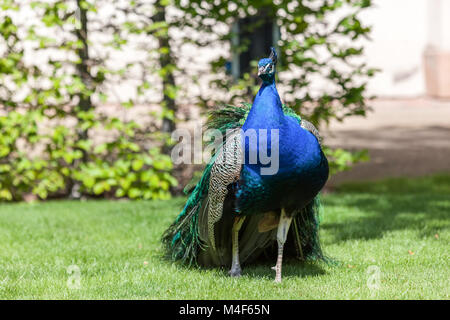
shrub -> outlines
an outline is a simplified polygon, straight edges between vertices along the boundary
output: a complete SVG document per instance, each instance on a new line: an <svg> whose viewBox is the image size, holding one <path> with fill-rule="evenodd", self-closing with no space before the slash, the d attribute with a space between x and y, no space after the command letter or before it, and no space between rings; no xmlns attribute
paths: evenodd
<svg viewBox="0 0 450 320"><path fill-rule="evenodd" d="M0 200L19 200L30 192L43 199L58 195L78 197L82 195L107 196L152 199L170 197L170 188L178 183L171 174L172 166L171 159L160 151L167 137L160 135L157 125L142 124L99 110L99 104L108 100L108 85L129 80L131 64L119 67L111 67L110 54L123 49L129 35L114 32L123 24L115 16L101 24L96 15L100 5L105 6L109 3L82 1L37 1L1 0L0 39L2 45L0 53L0 104L3 112L0 117ZM149 87L148 78L144 77L133 88L136 101L142 96L142 88ZM90 35L97 32L102 34L106 40L95 44L90 43ZM133 106L135 99L120 101L122 105L122 113ZM24 22L19 15L25 11L33 16ZM108 140L100 143L96 136L100 131ZM38 57L47 57L43 63Z"/></svg>

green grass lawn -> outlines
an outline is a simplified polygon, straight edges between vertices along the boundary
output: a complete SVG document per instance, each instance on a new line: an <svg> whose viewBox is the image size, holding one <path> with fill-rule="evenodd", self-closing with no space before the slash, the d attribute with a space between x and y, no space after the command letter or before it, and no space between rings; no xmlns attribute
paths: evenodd
<svg viewBox="0 0 450 320"><path fill-rule="evenodd" d="M288 262L283 267L284 280L280 285L273 283L274 273L270 268L275 262L262 266L244 266L243 275L240 279L228 278L226 270L207 270L189 269L164 261L159 240L162 233L178 213L184 202L184 198L162 201L135 202L91 201L84 202L62 201L28 204L0 204L0 299L325 299L449 299L449 277L450 174L427 178L390 180L374 183L350 184L322 197L324 205L321 234L325 252L340 263L334 265ZM80 275L77 287L77 266Z"/></svg>

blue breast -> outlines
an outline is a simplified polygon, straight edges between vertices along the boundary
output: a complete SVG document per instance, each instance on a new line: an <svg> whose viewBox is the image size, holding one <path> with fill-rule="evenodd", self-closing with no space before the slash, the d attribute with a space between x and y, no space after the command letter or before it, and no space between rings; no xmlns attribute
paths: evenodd
<svg viewBox="0 0 450 320"><path fill-rule="evenodd" d="M282 105L274 83L263 85L255 98L252 108L243 126L243 133L242 140L246 157L241 174L240 184L237 196L238 211L244 214L259 213L278 209L282 206L292 208L302 207L312 200L323 186L328 177L328 164L325 157L315 136L300 126L297 119L285 115L282 110ZM275 168L276 154L278 154L278 170L273 174L262 174L262 168ZM257 143L249 137L248 131L257 133ZM250 154L256 154L257 163L250 163ZM267 164L267 159L260 158L266 154L265 145L271 162ZM276 136L278 131L278 147L272 143L277 141ZM265 129L268 136L263 135ZM275 170L265 170L271 172Z"/></svg>

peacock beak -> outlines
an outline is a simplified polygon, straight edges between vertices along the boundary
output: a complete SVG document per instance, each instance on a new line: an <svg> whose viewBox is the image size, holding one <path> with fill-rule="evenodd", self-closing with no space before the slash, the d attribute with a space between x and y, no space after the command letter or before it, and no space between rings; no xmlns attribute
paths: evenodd
<svg viewBox="0 0 450 320"><path fill-rule="evenodd" d="M269 65L264 66L260 67L258 69L258 76L262 75L260 74L265 74Z"/></svg>
<svg viewBox="0 0 450 320"><path fill-rule="evenodd" d="M265 69L265 67L260 67L258 70L258 76L259 76L264 73Z"/></svg>

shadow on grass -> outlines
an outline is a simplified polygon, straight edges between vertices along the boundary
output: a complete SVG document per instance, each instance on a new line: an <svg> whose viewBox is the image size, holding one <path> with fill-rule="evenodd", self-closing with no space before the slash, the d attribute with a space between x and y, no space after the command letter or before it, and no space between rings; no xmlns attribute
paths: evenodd
<svg viewBox="0 0 450 320"><path fill-rule="evenodd" d="M299 278L312 277L317 276L325 274L324 270L321 266L319 262L314 263L312 262L301 262L293 260L290 260L283 262L282 271L282 275L284 278L291 277L301 277ZM255 278L262 279L262 278L269 279L275 278L275 272L272 268L275 264L276 257L275 256L273 264L257 264L259 265L252 264L247 266L243 266L242 275L247 276L251 278ZM228 275L228 272L225 274Z"/></svg>
<svg viewBox="0 0 450 320"><path fill-rule="evenodd" d="M343 212L343 218L337 222L323 223L322 228L331 233L335 241L345 241L353 239L370 239L382 237L386 232L398 230L416 230L422 236L433 236L442 229L446 227L450 209L450 175L440 175L419 179L391 179L375 183L355 183L343 185L336 194L328 196L324 200L325 207L342 207L361 212L356 216L348 216Z"/></svg>
<svg viewBox="0 0 450 320"><path fill-rule="evenodd" d="M323 262L300 261L290 258L283 262L282 271L282 276L286 278L289 277L298 277L302 278L318 276L326 273L322 266ZM273 259L273 263L263 262L254 262L242 265L242 276L259 279L268 279L270 280L275 278L275 272L272 268L275 264L276 258L274 255ZM219 275L225 278L230 278L229 273L229 267L210 267L206 268L198 266L189 266L184 264L171 261L167 259L167 256L159 256L165 263L174 265L180 271L194 270L201 272L205 270L217 270Z"/></svg>

